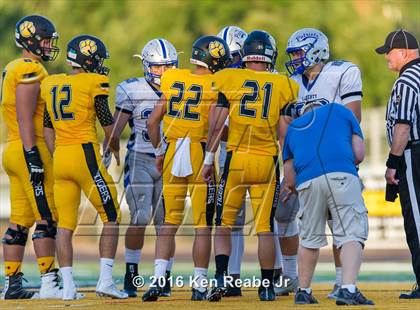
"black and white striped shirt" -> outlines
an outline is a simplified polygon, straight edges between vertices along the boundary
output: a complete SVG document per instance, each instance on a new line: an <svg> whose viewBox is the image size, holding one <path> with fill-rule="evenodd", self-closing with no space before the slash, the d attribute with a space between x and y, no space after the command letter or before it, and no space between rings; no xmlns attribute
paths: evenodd
<svg viewBox="0 0 420 310"><path fill-rule="evenodd" d="M393 127L398 123L403 123L411 126L410 133L408 141L420 140L420 105L419 101L420 97L420 57L408 63L401 69L399 78L395 81L387 107L386 114L387 140L390 146L392 145Z"/></svg>

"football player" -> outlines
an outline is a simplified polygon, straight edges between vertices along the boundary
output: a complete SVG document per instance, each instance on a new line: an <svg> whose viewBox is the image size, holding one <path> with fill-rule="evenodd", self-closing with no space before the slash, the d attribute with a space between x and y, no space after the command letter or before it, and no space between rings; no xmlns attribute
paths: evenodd
<svg viewBox="0 0 420 310"><path fill-rule="evenodd" d="M107 139L111 143L109 147L119 163L119 156L118 143L110 139L113 122L113 118L108 106L109 82L107 75L110 70L103 65L104 60L108 58L108 52L103 42L94 36L86 35L75 36L67 45L67 62L72 68L71 74L60 74L52 75L44 79L41 85L41 95L47 104L44 117L44 131L50 136L55 135L54 166L54 195L58 213L58 226L57 249L59 263L63 281L63 300L71 300L80 298L74 283L72 266L73 256L72 238L73 232L77 226L78 212L82 190L96 209L101 219L104 224L99 244L100 257L100 276L96 288L97 295L115 298L128 298L127 294L116 289L112 276L113 264L118 241L120 210L117 198L117 192L112 178L101 163L96 126L96 118L98 118Z"/></svg>
<svg viewBox="0 0 420 310"><path fill-rule="evenodd" d="M211 249L211 228L213 223L215 190L215 178L207 185L201 178L201 169L203 164L209 118L212 117L218 95L212 90L213 74L226 67L230 60L230 54L229 49L225 41L215 36L204 36L194 42L190 62L196 66L193 72L185 69L169 69L162 75L161 82L162 97L149 118L148 123L149 136L155 148L157 169L163 173L163 192L165 212L165 222L160 228L156 243L155 266L155 281L143 296L143 301L156 301L160 293L161 279L165 278L168 261L172 254L175 234L183 219L185 199L189 191L191 198L191 205L195 229L195 237L192 251L195 269L191 300L196 301L206 299L206 287L207 273ZM163 131L167 144L166 150L162 143L160 131L160 124L163 119Z"/></svg>
<svg viewBox="0 0 420 310"><path fill-rule="evenodd" d="M241 51L245 40L247 36L246 32L240 28L236 26L226 26L216 35L221 38L228 44L231 54L232 62L226 67L231 68L242 68L242 58Z"/></svg>
<svg viewBox="0 0 420 310"><path fill-rule="evenodd" d="M10 62L5 68L2 77L2 100L3 116L8 132L7 144L3 153L3 165L9 177L10 187L11 213L8 227L2 240L5 266L5 285L1 295L2 299L60 298L62 293L59 287L58 269L55 268L55 243L57 214L54 204L53 189L52 158L45 142L42 128L44 108L45 104L39 96L40 83L48 74L41 62L53 61L57 57L59 50L57 46L58 35L55 27L51 21L43 16L31 15L23 18L17 22L15 32L15 41L18 47L22 48L22 57ZM32 238L41 276L41 288L39 294L23 288L21 267L29 230L36 222L36 226Z"/></svg>
<svg viewBox="0 0 420 310"><path fill-rule="evenodd" d="M307 105L317 101L322 104L334 102L342 104L351 109L360 123L361 119L362 84L360 70L355 64L347 61L329 61L329 46L328 39L321 31L311 28L305 28L297 31L291 35L288 41L286 52L289 55L290 61L286 62L286 68L291 76L300 86L298 98L298 106ZM286 276L290 271L295 275L296 265L296 257L298 245L298 239L297 235L282 238L282 250L288 252L289 264L284 266L284 272ZM295 219L299 206L297 200L296 203L291 203L285 204L286 208L277 208L283 214L276 214L276 218L284 224L282 226L297 232ZM332 292L328 294L328 298L336 299L341 283L341 264L339 255L339 251L333 243L333 249L336 268L336 281ZM296 279L292 279L291 285L284 289L284 292L296 289L297 283ZM289 207L295 209L290 211ZM329 224L331 229L331 220Z"/></svg>
<svg viewBox="0 0 420 310"><path fill-rule="evenodd" d="M232 246L228 269L229 275L235 279L239 279L240 275L242 259L244 251L244 232L243 227L245 223L246 215L246 204L245 200L238 214L236 223L232 228L231 238ZM231 68L242 68L242 50L243 44L248 34L240 28L235 26L227 26L221 30L217 36L223 38L227 43L231 52L232 58L232 64L227 67ZM227 118L220 143L219 164L219 173L221 176L223 170L226 158L226 144L228 133L228 120ZM276 254L275 273L275 282L280 279L279 277L281 273L281 254L279 240L275 237ZM231 297L242 296L241 287L235 285L228 287L224 297ZM273 60L272 72L277 73L277 72L274 68L277 56L277 49L275 52L276 56ZM270 36L273 41L273 46L276 46L274 38L270 35ZM274 227L276 236L277 224Z"/></svg>
<svg viewBox="0 0 420 310"><path fill-rule="evenodd" d="M114 140L119 138L128 121L131 128L131 134L127 146L124 171L124 181L126 200L130 210L131 220L125 236L125 250L126 272L124 282L124 291L131 297L137 297L137 288L133 283L133 278L138 275L138 265L140 261L144 240L145 230L153 215L156 230L163 222L164 212L161 198L162 186L161 174L156 170L154 150L147 131L147 121L161 95L160 88L161 76L167 69L177 67L178 61L178 54L175 48L169 41L162 39L153 39L144 46L141 55L135 55L141 58L144 71L144 77L127 79L119 84L116 89L116 111L114 115L115 123L113 133ZM173 260L173 247L166 272L166 277L169 278ZM168 280L160 296L170 296L170 287Z"/></svg>
<svg viewBox="0 0 420 310"><path fill-rule="evenodd" d="M246 69L225 69L215 74L215 88L218 92L218 100L214 115L210 123L208 140L202 175L205 182L211 181L214 174L214 153L217 149L226 118L229 116L229 126L226 162L217 193L215 249L216 274L217 286L212 288L208 295L209 301L220 301L226 290L226 277L231 247L231 227L234 225L247 189L250 193L251 203L254 214L255 228L259 240L258 253L261 269L262 284L257 292L261 301L275 301L273 285L275 254L275 247L273 233L273 223L274 209L277 205L280 186L279 182L278 143L278 129L284 127L280 123L285 122L280 115L283 107L294 101L297 95L298 85L286 76L272 73L276 49L269 34L263 31L252 31L244 42L242 60Z"/></svg>
<svg viewBox="0 0 420 310"><path fill-rule="evenodd" d="M240 277L241 264L244 251L244 234L243 227L245 223L246 213L246 203L244 201L237 217L237 221L232 229L231 239L232 245L232 251L228 266L229 275L238 280ZM247 36L247 32L236 26L227 26L220 31L217 36L225 40L229 47L232 59L232 63L227 67L232 68L242 68L242 50L243 44ZM221 175L223 170L226 158L226 145L228 130L228 121L227 119L222 135L220 144L219 163L219 175ZM242 296L241 287L234 286L227 289L225 296L230 297Z"/></svg>

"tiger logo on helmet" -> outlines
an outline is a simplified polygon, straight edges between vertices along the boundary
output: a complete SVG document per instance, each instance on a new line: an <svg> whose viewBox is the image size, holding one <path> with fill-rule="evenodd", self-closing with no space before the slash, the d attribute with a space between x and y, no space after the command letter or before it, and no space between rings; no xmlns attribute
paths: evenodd
<svg viewBox="0 0 420 310"><path fill-rule="evenodd" d="M212 57L216 58L220 58L224 56L225 56L226 52L224 47L222 43L218 41L211 41L209 45L209 52Z"/></svg>
<svg viewBox="0 0 420 310"><path fill-rule="evenodd" d="M95 41L88 39L85 40L80 42L79 45L79 46L81 53L87 56L89 56L93 54L97 51L97 46L95 42Z"/></svg>
<svg viewBox="0 0 420 310"><path fill-rule="evenodd" d="M25 38L27 38L35 34L36 30L36 29L34 25L31 21L24 21L19 27L20 34Z"/></svg>

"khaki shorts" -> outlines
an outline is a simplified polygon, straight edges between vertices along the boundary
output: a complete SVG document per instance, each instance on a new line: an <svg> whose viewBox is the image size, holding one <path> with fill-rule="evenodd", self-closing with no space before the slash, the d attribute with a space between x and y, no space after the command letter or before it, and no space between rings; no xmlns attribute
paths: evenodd
<svg viewBox="0 0 420 310"><path fill-rule="evenodd" d="M358 177L347 173L335 173L326 174L303 183L297 187L299 199L300 209L297 215L299 223L300 239L301 245L307 248L317 249L327 245L327 240L325 232L325 228L328 217L328 210L331 214L332 220L332 230L334 233L334 242L339 249L346 242L357 241L363 245L368 235L368 223L367 210L365 206L361 192L360 182Z"/></svg>

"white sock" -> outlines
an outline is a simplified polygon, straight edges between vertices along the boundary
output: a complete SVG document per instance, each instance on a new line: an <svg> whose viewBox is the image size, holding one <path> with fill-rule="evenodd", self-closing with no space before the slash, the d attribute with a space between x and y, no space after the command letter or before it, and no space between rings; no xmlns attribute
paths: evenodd
<svg viewBox="0 0 420 310"><path fill-rule="evenodd" d="M155 259L154 266L154 275L157 282L161 278L165 279L166 271L168 263L168 260L160 259Z"/></svg>
<svg viewBox="0 0 420 310"><path fill-rule="evenodd" d="M311 288L300 288L300 287L298 288L302 291L305 291L309 294L311 294L312 290Z"/></svg>
<svg viewBox="0 0 420 310"><path fill-rule="evenodd" d="M345 284L341 285L341 288L344 288L342 289L346 288L348 289L350 293L355 293L356 291L356 285L354 284L346 284L344 285Z"/></svg>
<svg viewBox="0 0 420 310"><path fill-rule="evenodd" d="M284 275L289 277L292 279L297 278L297 255L283 255L283 273Z"/></svg>
<svg viewBox="0 0 420 310"><path fill-rule="evenodd" d="M339 286L341 285L342 281L342 267L336 267L336 277L335 284Z"/></svg>
<svg viewBox="0 0 420 310"><path fill-rule="evenodd" d="M125 249L125 262L131 264L139 264L141 257L141 250L134 250L126 248Z"/></svg>
<svg viewBox="0 0 420 310"><path fill-rule="evenodd" d="M229 263L228 268L229 274L240 274L241 268L241 263L244 251L244 241L243 230L241 229L239 230L235 230L231 232L231 244L232 242L231 250L231 254L229 258Z"/></svg>
<svg viewBox="0 0 420 310"><path fill-rule="evenodd" d="M204 280L204 281L207 280L207 276L208 270L207 268L203 268L197 267L195 268L194 269L194 278L195 278L198 285L195 284L197 283L192 283L194 284L193 287L198 290L198 291L203 292L206 290L205 282L201 282Z"/></svg>
<svg viewBox="0 0 420 310"><path fill-rule="evenodd" d="M72 267L61 267L60 270L62 277L63 283L63 287L66 288L74 287L75 286L73 276Z"/></svg>
<svg viewBox="0 0 420 310"><path fill-rule="evenodd" d="M171 257L168 262L166 269L166 271L169 271L169 273L172 269L174 261L174 257Z"/></svg>
<svg viewBox="0 0 420 310"><path fill-rule="evenodd" d="M112 281L112 274L114 259L106 258L100 258L100 274L99 281Z"/></svg>

